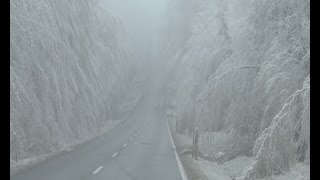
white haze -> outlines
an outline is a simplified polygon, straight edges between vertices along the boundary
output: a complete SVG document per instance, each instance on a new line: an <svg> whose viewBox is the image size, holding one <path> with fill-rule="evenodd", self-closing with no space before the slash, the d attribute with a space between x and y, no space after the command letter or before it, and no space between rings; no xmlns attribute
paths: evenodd
<svg viewBox="0 0 320 180"><path fill-rule="evenodd" d="M138 61L143 60L151 60L154 58L150 52L157 51L154 49L157 44L157 39L160 31L165 11L166 5L166 0L105 0L101 2L105 8L113 15L117 17L122 20L125 25L129 38L135 45L135 49L138 54Z"/></svg>
<svg viewBox="0 0 320 180"><path fill-rule="evenodd" d="M228 139L224 142L225 160L229 160L237 156L249 155L255 158L250 168L244 171L242 179L254 179L287 172L297 163L310 164L310 2L305 0L157 0L10 0L10 155L11 163L52 152L58 151L71 144L84 141L98 132L111 121L120 119L136 107L146 95L151 86L157 85L159 92L154 104L161 105L163 113L174 110L178 133L190 132L197 125L201 132L214 136L217 132ZM214 156L214 152L208 148L199 149L209 156Z"/></svg>

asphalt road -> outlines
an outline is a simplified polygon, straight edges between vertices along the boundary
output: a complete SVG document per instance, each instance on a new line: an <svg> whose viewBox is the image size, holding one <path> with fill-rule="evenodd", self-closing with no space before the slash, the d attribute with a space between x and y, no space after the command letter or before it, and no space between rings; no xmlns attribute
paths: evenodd
<svg viewBox="0 0 320 180"><path fill-rule="evenodd" d="M11 177L12 180L102 180L181 180L182 178L175 156L167 126L167 123L163 113L159 110L150 102L141 103L133 113L129 115L124 123L104 134L84 144L78 146L68 152L65 152L51 159L19 173Z"/></svg>

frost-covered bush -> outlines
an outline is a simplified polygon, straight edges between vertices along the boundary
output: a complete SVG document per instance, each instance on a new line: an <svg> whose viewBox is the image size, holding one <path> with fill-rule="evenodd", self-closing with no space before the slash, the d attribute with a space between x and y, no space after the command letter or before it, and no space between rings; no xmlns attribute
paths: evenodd
<svg viewBox="0 0 320 180"><path fill-rule="evenodd" d="M270 126L264 130L264 131L256 141L253 151L255 158L255 160L243 179L250 179L259 178L273 174L279 174L289 170L291 165L296 162L303 162L310 158L310 85L310 80L308 76L304 82L304 85L302 89L298 90L286 100L281 110L274 118Z"/></svg>
<svg viewBox="0 0 320 180"><path fill-rule="evenodd" d="M32 0L24 1L10 0L10 143L11 159L21 159L57 150L63 146L97 132L104 121L120 118L124 111L120 108L137 96L137 90L133 88L130 78L132 71L129 60L131 53L127 43L124 27L120 21L108 14L106 10L101 8L98 1L76 0L63 1L59 0Z"/></svg>
<svg viewBox="0 0 320 180"><path fill-rule="evenodd" d="M176 44L180 43L180 47L176 47L171 52L165 51L168 62L168 78L175 84L176 94L171 100L175 102L178 115L177 119L180 124L185 124L185 128L193 128L194 124L204 131L220 131L233 134L236 145L250 152L253 148L258 160L252 171L260 176L283 172L289 169L291 164L296 162L296 158L306 162L308 155L308 141L290 143L297 135L291 132L299 126L305 130L296 130L308 137L309 130L308 115L309 101L306 95L301 95L307 92L297 95L291 103L292 109L287 109L290 118L286 117L286 122L299 122L295 128L274 125L274 122L283 111L281 111L289 101L288 99L304 88L310 73L310 2L302 0L257 0L252 1L248 0L239 1L235 0L212 0L210 1L186 1L182 4L188 3L192 8L191 13L184 17L187 24L184 31L189 32L184 40L164 37L166 43L163 48L171 47L170 44ZM199 88L196 97L196 114L193 116L193 100L192 93L195 83ZM271 134L269 140L263 140L266 145L262 147L258 145L267 134ZM274 133L269 132L272 125L275 130ZM175 29L171 28L169 34L174 34ZM179 14L179 9L175 8L175 14ZM261 149L261 156L256 152ZM268 154L272 150L275 154ZM181 12L180 17L186 14ZM183 3L177 0L176 3ZM282 127L285 131L280 130Z"/></svg>

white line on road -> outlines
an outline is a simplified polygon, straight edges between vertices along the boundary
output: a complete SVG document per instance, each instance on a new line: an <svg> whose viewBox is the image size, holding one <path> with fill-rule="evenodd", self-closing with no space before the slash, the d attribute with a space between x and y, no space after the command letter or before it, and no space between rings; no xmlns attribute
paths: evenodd
<svg viewBox="0 0 320 180"><path fill-rule="evenodd" d="M131 137L130 140L131 142L133 139L133 137Z"/></svg>
<svg viewBox="0 0 320 180"><path fill-rule="evenodd" d="M104 167L102 166L98 167L94 172L93 170L92 174L96 174Z"/></svg>
<svg viewBox="0 0 320 180"><path fill-rule="evenodd" d="M178 164L179 169L181 174L182 180L188 180L184 169L181 162L176 150L176 147L172 138L171 132L169 127L168 118L167 120L167 125L171 141L174 151L175 156Z"/></svg>
<svg viewBox="0 0 320 180"><path fill-rule="evenodd" d="M124 144L123 147L126 147L127 145L128 144Z"/></svg>
<svg viewBox="0 0 320 180"><path fill-rule="evenodd" d="M114 157L118 155L118 152L116 152L111 156Z"/></svg>
<svg viewBox="0 0 320 180"><path fill-rule="evenodd" d="M137 132L136 134L133 136L137 136Z"/></svg>

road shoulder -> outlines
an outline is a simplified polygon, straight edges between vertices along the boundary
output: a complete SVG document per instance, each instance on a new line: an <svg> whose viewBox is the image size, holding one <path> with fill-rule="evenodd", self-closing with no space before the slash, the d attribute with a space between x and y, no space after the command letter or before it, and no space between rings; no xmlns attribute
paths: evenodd
<svg viewBox="0 0 320 180"><path fill-rule="evenodd" d="M34 167L46 162L52 159L62 155L66 153L72 152L75 149L79 148L89 142L97 138L101 135L106 133L122 124L124 121L125 123L125 118L121 119L123 120L118 120L111 123L104 127L100 132L88 137L75 142L72 144L66 145L62 147L58 150L53 152L32 157L26 159L20 160L16 162L12 160L10 162L10 176L12 176L20 173Z"/></svg>
<svg viewBox="0 0 320 180"><path fill-rule="evenodd" d="M223 180L231 180L235 179L240 176L244 170L248 168L253 160L253 157L241 156L233 159L222 164L215 162L210 161L200 158L196 161L197 160L192 159L191 154L187 149L191 149L192 141L190 137L173 132L172 133L173 139L175 143L176 147L178 153L186 173L188 179L193 180L212 180L216 179Z"/></svg>

